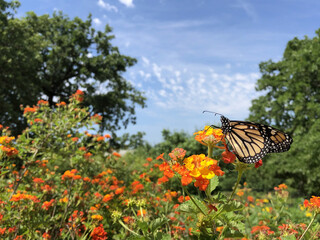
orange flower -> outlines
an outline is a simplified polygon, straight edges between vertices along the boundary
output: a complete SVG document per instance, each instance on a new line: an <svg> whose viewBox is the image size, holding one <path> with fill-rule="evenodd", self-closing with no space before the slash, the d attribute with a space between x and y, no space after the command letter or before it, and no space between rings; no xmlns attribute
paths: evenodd
<svg viewBox="0 0 320 240"><path fill-rule="evenodd" d="M13 195L11 199L10 200L10 201L17 202L21 200L30 200L36 203L40 202L40 201L37 197L32 195L26 194L16 193L18 194Z"/></svg>
<svg viewBox="0 0 320 240"><path fill-rule="evenodd" d="M102 120L102 116L98 114L93 114L95 115L91 116L91 119L96 123L100 123Z"/></svg>
<svg viewBox="0 0 320 240"><path fill-rule="evenodd" d="M35 183L41 184L39 183L45 183L43 182L45 181L40 178L34 178L33 181Z"/></svg>
<svg viewBox="0 0 320 240"><path fill-rule="evenodd" d="M108 134L104 135L104 137L110 139L112 137Z"/></svg>
<svg viewBox="0 0 320 240"><path fill-rule="evenodd" d="M137 214L137 216L143 216L141 215L145 216L146 214L146 210L144 209L140 210L139 210Z"/></svg>
<svg viewBox="0 0 320 240"><path fill-rule="evenodd" d="M113 200L113 194L111 193L112 194L107 194L103 197L102 201L106 203L107 202L111 200L112 198Z"/></svg>
<svg viewBox="0 0 320 240"><path fill-rule="evenodd" d="M288 188L286 184L281 184L277 187L274 187L275 192L276 191L280 191Z"/></svg>
<svg viewBox="0 0 320 240"><path fill-rule="evenodd" d="M161 184L169 181L169 178L165 176L164 176L160 178L159 178L157 182L157 184L161 185Z"/></svg>
<svg viewBox="0 0 320 240"><path fill-rule="evenodd" d="M51 237L49 233L43 233L42 237L44 239L42 240L47 240L51 239Z"/></svg>
<svg viewBox="0 0 320 240"><path fill-rule="evenodd" d="M240 190L237 192L237 195L241 197L242 196L244 195L244 192Z"/></svg>
<svg viewBox="0 0 320 240"><path fill-rule="evenodd" d="M304 206L310 210L308 211L314 211L318 213L320 212L320 197L315 196L311 196L313 197L310 200L310 202L307 200L304 201Z"/></svg>
<svg viewBox="0 0 320 240"><path fill-rule="evenodd" d="M138 181L134 181L131 185L131 186L133 190L132 189L132 194L136 194L139 190L143 190L144 188L144 186Z"/></svg>
<svg viewBox="0 0 320 240"><path fill-rule="evenodd" d="M193 179L189 174L184 174L186 175L182 175L181 182L183 186L185 186L191 183Z"/></svg>
<svg viewBox="0 0 320 240"><path fill-rule="evenodd" d="M76 175L77 172L79 172L75 169L70 170L72 171L68 170L61 176L62 181L63 180L68 179L72 179L77 180L81 179L81 176L80 175Z"/></svg>
<svg viewBox="0 0 320 240"><path fill-rule="evenodd" d="M92 153L88 152L84 154L84 156L86 159L90 158L91 155L92 157Z"/></svg>
<svg viewBox="0 0 320 240"><path fill-rule="evenodd" d="M6 228L0 228L0 235L4 235L6 230Z"/></svg>
<svg viewBox="0 0 320 240"><path fill-rule="evenodd" d="M31 113L35 113L38 109L38 107L34 106L35 107L30 108L32 107L28 107L24 108L24 113L23 114Z"/></svg>
<svg viewBox="0 0 320 240"><path fill-rule="evenodd" d="M12 147L8 147L1 145L0 148L3 152L5 152L8 157L10 157L18 154L19 152L16 148Z"/></svg>
<svg viewBox="0 0 320 240"><path fill-rule="evenodd" d="M94 220L100 221L104 219L103 218L102 216L97 214L98 215L93 215L90 217Z"/></svg>
<svg viewBox="0 0 320 240"><path fill-rule="evenodd" d="M153 161L152 160L152 158L148 157L146 160L149 162Z"/></svg>
<svg viewBox="0 0 320 240"><path fill-rule="evenodd" d="M168 169L164 171L164 176L169 177L167 178L172 178L174 176L174 172L170 169Z"/></svg>
<svg viewBox="0 0 320 240"><path fill-rule="evenodd" d="M122 194L124 192L125 186L124 186L120 188L118 188L116 189L115 194L118 195Z"/></svg>
<svg viewBox="0 0 320 240"><path fill-rule="evenodd" d="M134 219L130 216L124 216L123 219L124 222L128 224L135 222L134 221Z"/></svg>
<svg viewBox="0 0 320 240"><path fill-rule="evenodd" d="M55 201L54 199L49 200L51 201L46 201L42 204L41 208L47 210L52 206Z"/></svg>
<svg viewBox="0 0 320 240"><path fill-rule="evenodd" d="M254 202L254 198L252 196L248 196L247 198L248 202Z"/></svg>
<svg viewBox="0 0 320 240"><path fill-rule="evenodd" d="M195 140L206 146L211 145L209 146L213 146L215 145L222 140L224 135L223 134L221 129L215 129L210 126L205 126L204 130L194 133L195 137Z"/></svg>
<svg viewBox="0 0 320 240"><path fill-rule="evenodd" d="M77 90L76 93L72 94L71 99L73 99L79 102L82 102L84 98L83 95L84 97L84 92L80 90Z"/></svg>
<svg viewBox="0 0 320 240"><path fill-rule="evenodd" d="M92 240L106 240L107 238L107 233L105 232L102 224L101 223L99 227L95 227L91 233L90 235L92 238Z"/></svg>
<svg viewBox="0 0 320 240"><path fill-rule="evenodd" d="M113 154L113 156L117 157L121 157L121 154L120 154L116 152L111 153Z"/></svg>
<svg viewBox="0 0 320 240"><path fill-rule="evenodd" d="M37 123L40 122L38 123L43 122L43 120L39 118L34 119L34 122Z"/></svg>
<svg viewBox="0 0 320 240"><path fill-rule="evenodd" d="M251 228L251 234L253 234L257 232L267 233L265 234L270 235L274 233L275 232L271 231L269 227L264 225L260 225L262 226L255 226Z"/></svg>
<svg viewBox="0 0 320 240"><path fill-rule="evenodd" d="M102 141L104 140L104 136L100 136L98 137L97 137L96 141L99 141L97 142Z"/></svg>
<svg viewBox="0 0 320 240"><path fill-rule="evenodd" d="M39 100L37 104L38 105L49 105L49 102L44 100Z"/></svg>
<svg viewBox="0 0 320 240"><path fill-rule="evenodd" d="M61 106L66 106L66 103L63 101L59 103L56 103L56 106L60 107Z"/></svg>
<svg viewBox="0 0 320 240"><path fill-rule="evenodd" d="M224 227L222 226L218 227L216 229L217 232L221 232L222 231Z"/></svg>
<svg viewBox="0 0 320 240"><path fill-rule="evenodd" d="M194 184L194 186L199 188L199 190L204 191L205 191L207 187L209 184L209 180L207 179L205 179L200 176L201 177L196 178L196 180Z"/></svg>
<svg viewBox="0 0 320 240"><path fill-rule="evenodd" d="M165 154L163 153L161 154L155 159L160 160L160 159L164 160L163 155Z"/></svg>
<svg viewBox="0 0 320 240"><path fill-rule="evenodd" d="M79 138L78 137L74 137L70 139L74 142L78 141Z"/></svg>

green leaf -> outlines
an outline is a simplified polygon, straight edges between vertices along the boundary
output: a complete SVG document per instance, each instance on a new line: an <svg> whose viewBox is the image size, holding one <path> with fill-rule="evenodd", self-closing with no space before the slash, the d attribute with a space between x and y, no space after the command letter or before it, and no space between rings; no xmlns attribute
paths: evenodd
<svg viewBox="0 0 320 240"><path fill-rule="evenodd" d="M191 200L190 200L188 201L187 201L181 204L180 205L177 210L181 212L190 213L198 213L196 206L193 204Z"/></svg>
<svg viewBox="0 0 320 240"><path fill-rule="evenodd" d="M197 198L193 196L194 203L192 200L187 201L191 203L189 204L193 204L195 208L196 208L198 212L203 212L201 213L207 214L208 210L208 207L201 201Z"/></svg>
<svg viewBox="0 0 320 240"><path fill-rule="evenodd" d="M212 179L211 178L208 186L206 190L207 195L210 196L211 196L212 191L215 190L219 183L219 181L218 176L215 175Z"/></svg>
<svg viewBox="0 0 320 240"><path fill-rule="evenodd" d="M168 234L160 233L162 232L157 232L157 233L155 237L156 240L171 240L172 239L170 235Z"/></svg>
<svg viewBox="0 0 320 240"><path fill-rule="evenodd" d="M239 211L243 209L244 207L244 205L242 203L234 201L234 202L229 203L224 205L223 208L224 210L228 212Z"/></svg>
<svg viewBox="0 0 320 240"><path fill-rule="evenodd" d="M168 219L166 218L156 218L158 219L154 219L150 224L151 233L152 232L156 231L155 230L168 222Z"/></svg>
<svg viewBox="0 0 320 240"><path fill-rule="evenodd" d="M296 239L295 235L291 235L287 236L281 236L281 240L296 240Z"/></svg>
<svg viewBox="0 0 320 240"><path fill-rule="evenodd" d="M148 230L148 223L147 222L139 221L138 220L138 225L141 230L146 233Z"/></svg>
<svg viewBox="0 0 320 240"><path fill-rule="evenodd" d="M146 238L142 236L131 235L131 236L125 239L132 240L146 240Z"/></svg>

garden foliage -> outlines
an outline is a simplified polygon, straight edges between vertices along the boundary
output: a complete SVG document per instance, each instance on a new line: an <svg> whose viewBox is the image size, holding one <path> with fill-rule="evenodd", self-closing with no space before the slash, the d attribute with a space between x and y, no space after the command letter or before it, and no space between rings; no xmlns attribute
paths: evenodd
<svg viewBox="0 0 320 240"><path fill-rule="evenodd" d="M47 101L40 100L35 106L27 106L22 108L29 125L18 138L10 136L10 129L1 125L0 150L0 239L161 239L296 239L303 237L306 239L319 238L319 232L317 216L320 210L320 197L313 197L309 200L291 199L286 185L281 184L266 196L260 196L249 188L250 182L241 184L241 177L250 171L254 172L264 167L261 160L254 167L237 161L234 154L228 150L221 130L208 127L195 133L195 140L208 148L208 154L187 154L183 148L175 148L168 155L163 153L158 156L138 158L136 160L140 165L133 169L130 162L109 147L110 135L101 135L93 133L102 120L100 115L90 115L89 110L81 105L84 100L84 93L79 90L70 97L69 103L59 101L54 109L50 108ZM218 187L229 172L224 170L226 165L238 175L232 192L221 192Z"/></svg>

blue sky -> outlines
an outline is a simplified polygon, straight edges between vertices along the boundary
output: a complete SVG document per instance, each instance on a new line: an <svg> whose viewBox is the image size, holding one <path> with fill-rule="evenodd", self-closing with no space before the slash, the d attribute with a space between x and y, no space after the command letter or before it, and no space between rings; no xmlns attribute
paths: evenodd
<svg viewBox="0 0 320 240"><path fill-rule="evenodd" d="M85 20L90 12L93 19L93 27L102 31L107 23L112 27L115 38L112 43L119 48L121 53L138 59L138 63L127 71L123 76L138 89L144 92L147 99L147 108L143 109L137 108L137 124L129 126L124 132L134 133L138 131L146 132L146 140L153 144L162 141L161 130L165 128L174 131L182 130L191 133L207 124L217 124L219 119L210 114L202 114L203 109L221 113L231 119L243 120L248 117L251 100L260 95L255 90L255 84L260 75L258 66L261 61L280 60L287 42L295 37L301 38L305 36L312 37L320 26L320 0L227 0L223 1L213 0L53 0L23 0L16 16L24 16L25 12L34 10L38 15L51 14L59 9L72 18L77 16Z"/></svg>

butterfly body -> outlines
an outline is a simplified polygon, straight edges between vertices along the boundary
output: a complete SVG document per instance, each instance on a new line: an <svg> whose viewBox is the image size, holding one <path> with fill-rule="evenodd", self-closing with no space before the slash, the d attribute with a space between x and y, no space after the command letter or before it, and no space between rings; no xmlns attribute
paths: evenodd
<svg viewBox="0 0 320 240"><path fill-rule="evenodd" d="M288 151L293 140L289 135L279 130L269 126L261 124L245 121L233 121L221 115L221 127L222 131L226 138L233 148L234 152L240 161L246 163L253 163L257 162L264 157L267 153L276 153L281 152Z"/></svg>

